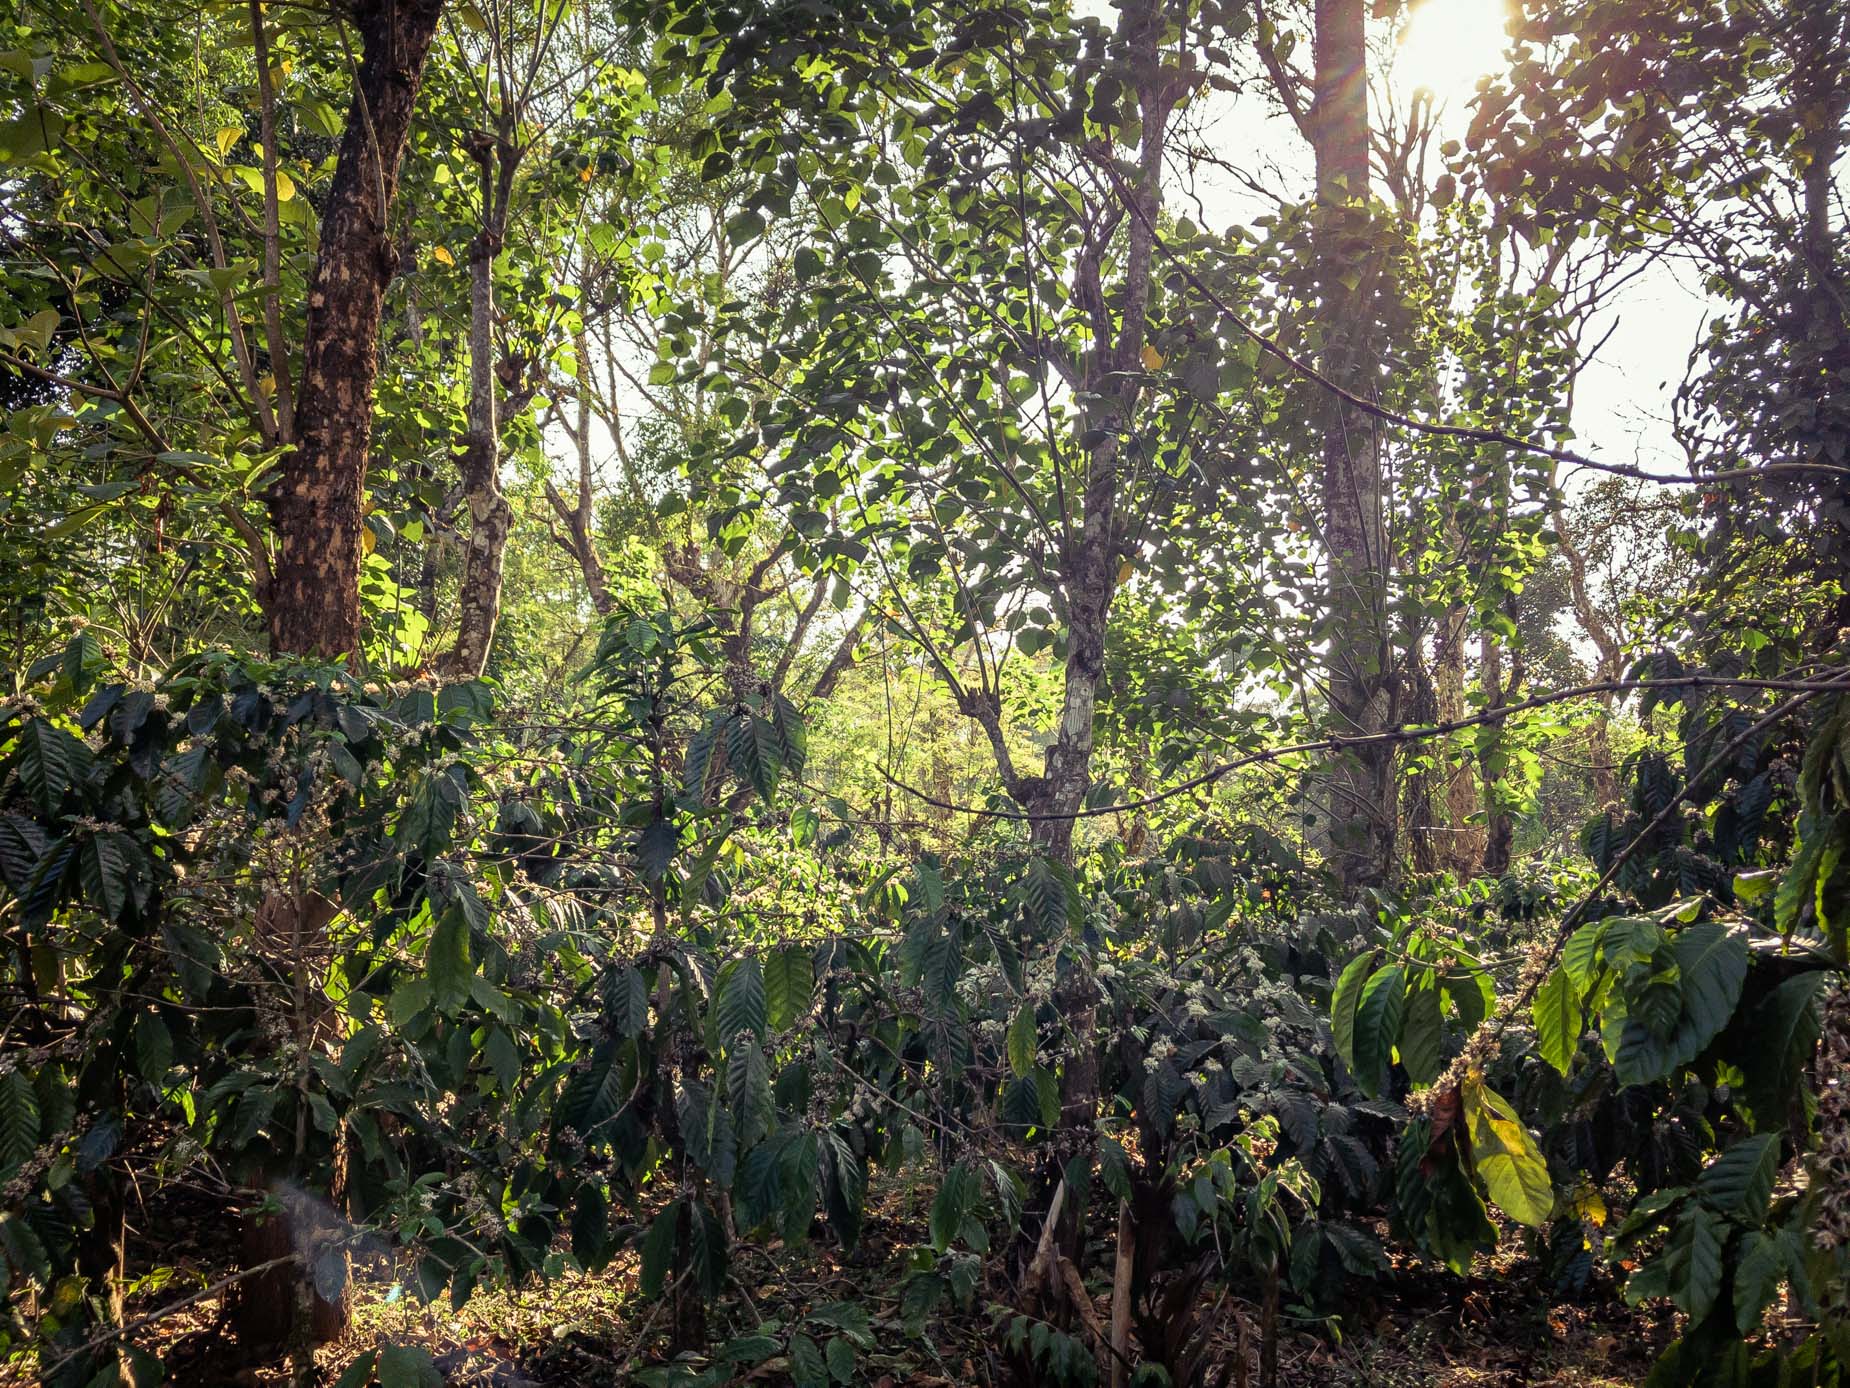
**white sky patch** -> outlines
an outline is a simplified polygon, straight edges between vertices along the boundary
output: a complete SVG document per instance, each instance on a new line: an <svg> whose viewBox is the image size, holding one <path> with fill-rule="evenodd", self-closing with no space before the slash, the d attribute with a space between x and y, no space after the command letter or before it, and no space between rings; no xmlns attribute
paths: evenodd
<svg viewBox="0 0 1850 1388"><path fill-rule="evenodd" d="M1507 7L1503 0L1422 0L1411 11L1396 48L1393 77L1404 89L1427 88L1446 106L1458 106L1471 96L1479 79L1501 67L1506 38Z"/></svg>

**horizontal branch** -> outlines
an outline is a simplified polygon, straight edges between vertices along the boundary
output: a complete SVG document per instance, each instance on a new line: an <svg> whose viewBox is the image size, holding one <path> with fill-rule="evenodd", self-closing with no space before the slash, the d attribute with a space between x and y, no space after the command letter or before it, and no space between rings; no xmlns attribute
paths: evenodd
<svg viewBox="0 0 1850 1388"><path fill-rule="evenodd" d="M1146 808L1212 785L1236 771L1304 755L1431 740L1471 728L1498 723L1523 712L1576 699L1651 690L1667 691L1706 688L1773 690L1798 694L1797 704L1828 692L1850 691L1850 672L1839 672L1824 680L1794 680L1740 678L1695 674L1675 678L1601 681L1554 691L1458 719L1421 725L1407 725L1371 734L1330 737L1267 748L1222 762L1172 787L1135 799L1068 811L1040 812L960 804L933 797L881 770L885 781L924 803L940 810L974 816L1018 821L1079 820Z"/></svg>

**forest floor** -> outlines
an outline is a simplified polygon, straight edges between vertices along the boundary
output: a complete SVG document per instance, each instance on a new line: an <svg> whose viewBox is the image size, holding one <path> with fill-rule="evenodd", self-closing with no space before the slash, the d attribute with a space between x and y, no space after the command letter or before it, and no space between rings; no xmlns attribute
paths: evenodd
<svg viewBox="0 0 1850 1388"><path fill-rule="evenodd" d="M1534 1266L1519 1254L1498 1254L1461 1279L1429 1265L1396 1269L1336 1323L1283 1323L1278 1375L1285 1388L1516 1388L1617 1388L1641 1382L1653 1357L1674 1331L1664 1319L1626 1309L1607 1280L1574 1301L1554 1297ZM346 1336L321 1350L325 1382L375 1344L418 1344L430 1351L449 1384L501 1388L623 1385L634 1371L664 1363L667 1318L637 1290L635 1256L627 1251L597 1275L571 1274L526 1288L478 1294L457 1311L443 1301L425 1307L381 1270L356 1273L355 1315ZM736 1249L733 1288L707 1309L714 1343L771 1322L790 1325L810 1306L849 1299L868 1310L878 1347L858 1357L855 1382L873 1388L1004 1387L1007 1381L994 1357L999 1337L979 1295L968 1314L933 1317L927 1337L908 1338L897 1319L908 1253L926 1241L924 1194L897 1184L871 1197L861 1243L850 1256L826 1244L789 1251L778 1241ZM132 1276L158 1263L176 1269L163 1286L138 1293L128 1306L131 1319L145 1318L233 1271L237 1247L235 1220L185 1207L184 1197L158 1220L150 1209L131 1243ZM237 1343L222 1297L193 1301L145 1327L139 1343L166 1359L170 1382L276 1386L288 1380L281 1360L263 1362ZM1238 1323L1258 1324L1258 1306L1231 1298L1219 1303L1214 1376L1239 1352ZM790 1381L774 1361L736 1380L775 1388ZM1095 1278L1096 1305L1104 1313L1109 1295L1108 1273ZM1248 1379L1229 1374L1225 1383L1259 1382L1256 1361ZM1101 1247L1088 1266L1109 1266Z"/></svg>

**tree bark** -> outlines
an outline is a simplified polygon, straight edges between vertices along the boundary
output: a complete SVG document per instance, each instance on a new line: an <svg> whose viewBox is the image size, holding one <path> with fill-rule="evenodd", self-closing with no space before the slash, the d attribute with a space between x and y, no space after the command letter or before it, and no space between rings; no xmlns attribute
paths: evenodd
<svg viewBox="0 0 1850 1388"><path fill-rule="evenodd" d="M400 260L387 227L423 70L442 8L442 0L358 0L350 12L364 45L355 90L321 222L321 246L309 292L302 379L295 407L297 446L286 458L269 502L278 544L266 612L274 651L331 658L353 654L360 644L361 508L370 441L384 294Z"/></svg>
<svg viewBox="0 0 1850 1388"><path fill-rule="evenodd" d="M1369 137L1364 0L1316 0L1314 101L1310 120L1316 163L1317 199L1315 249L1321 286L1322 370L1329 378L1355 394L1372 394L1370 328L1373 267L1368 251ZM1394 718L1394 675L1386 612L1388 570L1382 470L1374 421L1331 396L1325 402L1322 481L1328 573L1328 724L1331 737L1363 736L1383 731ZM1383 879L1389 873L1395 845L1394 759L1391 743L1347 750L1333 759L1321 790L1324 847L1346 892Z"/></svg>
<svg viewBox="0 0 1850 1388"><path fill-rule="evenodd" d="M1484 834L1482 826L1472 822L1483 804L1470 756L1446 744L1440 744L1444 832L1438 845L1438 862L1460 880L1466 879L1476 871L1482 859ZM1466 638L1470 612L1463 604L1451 605L1441 619L1434 643L1434 689L1437 720L1454 723L1466 715L1465 674Z"/></svg>
<svg viewBox="0 0 1850 1388"><path fill-rule="evenodd" d="M1594 602L1588 581L1585 557L1573 538L1560 488L1551 486L1551 513L1560 551L1566 563L1571 601L1582 630L1593 643L1598 655L1593 677L1597 682L1619 678L1622 654L1619 639ZM1614 699L1610 693L1600 696L1599 711L1591 725L1589 740L1590 778L1597 810L1613 805L1618 799L1618 782L1610 745L1610 722Z"/></svg>
<svg viewBox="0 0 1850 1388"><path fill-rule="evenodd" d="M520 150L514 145L510 113L503 112L498 139L479 134L473 138L472 151L479 165L484 211L482 224L470 246L469 396L466 434L460 469L464 500L470 524L458 599L458 627L455 645L437 661L440 672L450 678L477 679L486 668L501 610L505 551L514 515L500 485L500 396L496 361L494 263L503 246Z"/></svg>
<svg viewBox="0 0 1850 1388"><path fill-rule="evenodd" d="M1488 734L1481 760L1486 826L1486 841L1482 864L1485 874L1499 876L1507 872L1512 858L1514 822L1503 802L1502 782L1506 779L1499 744L1506 730L1498 725ZM1520 647L1513 650L1506 680L1501 646L1494 634L1486 632L1482 639L1482 669L1487 711L1493 712L1515 701L1524 676L1524 662ZM1506 605L1513 610L1515 600L1511 597Z"/></svg>
<svg viewBox="0 0 1850 1388"><path fill-rule="evenodd" d="M577 482L574 503L569 506L549 478L545 485L546 494L558 517L566 526L566 535L557 538L578 565L594 609L600 617L608 616L614 604L608 588L607 575L595 545L590 429L592 412L591 401L589 339L581 327L574 337L574 348L580 376L575 393L576 425L570 428L577 456Z"/></svg>
<svg viewBox="0 0 1850 1388"><path fill-rule="evenodd" d="M1096 255L1083 256L1075 295L1093 314L1095 344L1084 390L1104 401L1096 425L1104 439L1089 450L1079 532L1061 548L1067 647L1060 718L1038 782L1025 782L1029 812L1048 816L1031 822L1035 846L1054 860L1071 864L1075 817L1090 786L1098 691L1104 675L1105 643L1124 537L1118 515L1120 445L1136 408L1141 353L1147 339L1153 251L1161 203L1161 178L1169 118L1185 84L1178 73L1162 64L1162 9L1154 4L1125 5L1119 29L1139 66L1140 149L1135 182L1127 187L1128 236L1115 333L1099 282Z"/></svg>

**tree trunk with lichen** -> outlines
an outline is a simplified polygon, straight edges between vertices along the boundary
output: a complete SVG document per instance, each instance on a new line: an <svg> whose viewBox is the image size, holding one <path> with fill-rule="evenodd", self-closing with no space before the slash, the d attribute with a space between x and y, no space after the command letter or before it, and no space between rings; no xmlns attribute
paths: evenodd
<svg viewBox="0 0 1850 1388"><path fill-rule="evenodd" d="M424 65L442 11L442 0L359 0L348 13L364 44L354 96L321 220L319 257L309 287L302 379L296 405L297 447L286 457L269 502L277 546L267 601L271 647L277 652L333 658L355 653L360 645L359 576L362 558L362 500L368 463L381 321L386 289L400 262L388 225Z"/></svg>

